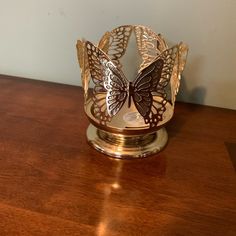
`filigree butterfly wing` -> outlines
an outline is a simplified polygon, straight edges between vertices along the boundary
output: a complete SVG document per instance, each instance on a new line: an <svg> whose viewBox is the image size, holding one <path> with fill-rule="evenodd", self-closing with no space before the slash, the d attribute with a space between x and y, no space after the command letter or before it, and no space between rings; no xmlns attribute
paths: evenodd
<svg viewBox="0 0 236 236"><path fill-rule="evenodd" d="M84 42L82 40L78 40L76 45L77 51L77 56L79 64L81 69L83 69L84 65Z"/></svg>
<svg viewBox="0 0 236 236"><path fill-rule="evenodd" d="M80 66L81 72L82 85L84 89L85 93L85 96L87 96L90 79L90 69L88 60L87 49L86 45L87 45L85 40L78 40L76 45L77 49L77 53L78 61ZM106 32L100 41L98 47L99 48L105 52L107 52L109 45L109 32Z"/></svg>
<svg viewBox="0 0 236 236"><path fill-rule="evenodd" d="M171 78L171 92L172 97L171 99L173 105L175 102L176 96L178 92L180 83L181 75L184 69L187 57L188 51L188 46L181 42L179 45L179 47L177 59L175 62L175 63L172 74L173 74Z"/></svg>
<svg viewBox="0 0 236 236"><path fill-rule="evenodd" d="M118 69L106 54L101 50L88 41L87 44L87 49L89 61L90 71L92 79L95 85L93 90L94 112L95 117L99 118L103 124L110 121L112 116L114 116L120 110L124 103L126 99L127 95L127 89L128 83L125 77L122 72Z"/></svg>
<svg viewBox="0 0 236 236"><path fill-rule="evenodd" d="M183 71L186 63L188 52L188 46L185 44L181 42L179 45L179 59L178 57L179 63L179 73L181 74Z"/></svg>
<svg viewBox="0 0 236 236"><path fill-rule="evenodd" d="M151 111L153 101L152 94L155 91L160 79L163 66L163 60L161 59L157 59L157 60L140 72L133 84L130 93L131 91L131 96L133 97L133 101L139 113L143 116L143 117L145 121L148 117Z"/></svg>
<svg viewBox="0 0 236 236"><path fill-rule="evenodd" d="M141 71L141 75L145 75L138 77L133 86L140 89L135 89L135 94L134 92L133 98L135 105L140 114L143 116L145 123L150 125L150 128L157 126L159 122L163 120L163 115L166 109L167 97L167 93L165 88L168 84L171 77L174 65L177 57L178 48L176 45L175 47L168 49L163 52L148 66ZM150 72L146 74L144 73L150 70Z"/></svg>
<svg viewBox="0 0 236 236"><path fill-rule="evenodd" d="M125 77L123 73L115 66L113 62L105 60L102 61L104 73L104 86L107 91L106 101L108 114L112 117L112 116L116 115L123 106L127 98L128 91L128 82Z"/></svg>
<svg viewBox="0 0 236 236"><path fill-rule="evenodd" d="M92 112L94 116L95 117L103 124L105 124L111 120L111 118L108 113L107 110L106 103L106 99L107 91L104 86L104 74L103 65L101 64L101 60L109 60L107 56L97 47L90 42L88 40L85 45L86 45L86 48L88 59L89 68L91 77L94 84L93 93L93 103Z"/></svg>
<svg viewBox="0 0 236 236"><path fill-rule="evenodd" d="M110 32L103 36L99 44L101 45L102 44L107 46L105 48L108 50L106 51L105 51L114 64L119 68L121 68L120 58L124 55L130 38L132 31L133 27L129 25L125 25L127 26L121 26L116 28ZM107 41L109 37L109 45L108 47Z"/></svg>
<svg viewBox="0 0 236 236"><path fill-rule="evenodd" d="M158 125L159 122L163 120L163 115L166 110L166 105L168 101L169 88L168 87L170 80L172 76L174 66L176 63L177 58L178 60L178 45L175 46L166 50L160 54L159 58L163 60L163 66L159 83L158 83L155 91L153 94L153 102L151 111L148 118L144 121L150 123L150 127L154 127Z"/></svg>
<svg viewBox="0 0 236 236"><path fill-rule="evenodd" d="M82 85L84 89L85 98L87 95L88 91L89 79L90 77L89 72L89 68L87 54L85 45L85 41L83 40L78 40L76 45L77 49L77 53L78 61L80 66L81 72Z"/></svg>
<svg viewBox="0 0 236 236"><path fill-rule="evenodd" d="M160 81L157 86L157 93L162 95L166 97L165 93L162 92L165 91L165 87L169 84L173 71L173 69L178 59L178 55L179 47L180 46L176 45L166 50L159 55L158 58L162 59L164 61L163 68L161 75Z"/></svg>
<svg viewBox="0 0 236 236"><path fill-rule="evenodd" d="M107 54L108 52L110 40L111 34L110 32L106 32L102 37L100 41L99 40L98 48L99 48L104 52Z"/></svg>
<svg viewBox="0 0 236 236"><path fill-rule="evenodd" d="M168 48L168 47L165 41L160 34L157 34L150 29L146 27L137 25L139 26L134 26L134 30L138 48L140 54L142 58L142 62L140 66L140 71L144 68L148 66L155 58L165 50Z"/></svg>

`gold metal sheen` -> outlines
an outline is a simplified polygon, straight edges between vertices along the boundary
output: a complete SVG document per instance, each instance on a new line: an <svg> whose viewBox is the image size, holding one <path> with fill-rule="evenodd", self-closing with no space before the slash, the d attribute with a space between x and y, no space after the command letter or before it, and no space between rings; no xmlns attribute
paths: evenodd
<svg viewBox="0 0 236 236"><path fill-rule="evenodd" d="M87 131L87 137L89 144L99 151L113 157L120 158L140 158L160 151L167 143L167 135L164 125L173 117L175 100L179 88L181 76L185 66L188 49L187 45L180 43L169 48L162 35L157 34L147 27L138 25L124 25L104 34L97 45L85 40L78 40L76 45L81 72L82 83L85 97L84 106L87 117L91 123ZM136 42L141 61L136 77L133 81L128 80L122 70L121 58L125 55L132 33L135 35ZM89 89L91 83L93 89Z"/></svg>
<svg viewBox="0 0 236 236"><path fill-rule="evenodd" d="M153 133L143 135L127 135L111 133L98 129L94 125L90 124L87 130L87 135L88 143L97 150L109 156L121 159L128 159L143 158L156 153L162 150L166 145L168 140L168 136L165 128L161 128L161 129Z"/></svg>

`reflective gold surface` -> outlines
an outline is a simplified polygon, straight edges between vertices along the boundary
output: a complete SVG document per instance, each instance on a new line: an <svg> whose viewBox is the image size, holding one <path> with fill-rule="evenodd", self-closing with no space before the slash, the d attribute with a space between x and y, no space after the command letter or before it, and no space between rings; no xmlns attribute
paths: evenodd
<svg viewBox="0 0 236 236"><path fill-rule="evenodd" d="M129 159L138 158L142 158L160 151L164 148L167 142L168 138L167 132L166 132L165 128L161 128L161 129L155 132L149 134L141 135L130 135L118 134L107 132L103 130L97 129L94 125L90 124L87 130L87 139L90 145L99 151L107 155L118 158L124 158Z"/></svg>
<svg viewBox="0 0 236 236"><path fill-rule="evenodd" d="M81 70L81 77L85 96L84 106L85 112L91 124L87 131L87 137L90 144L99 151L113 157L122 158L139 158L158 152L164 147L167 142L167 134L164 128L165 124L170 121L173 115L176 96L179 88L181 76L186 60L188 49L187 45L181 42L173 46L168 46L161 34L157 34L147 27L139 25L123 25L105 33L100 40L98 45L86 40L78 40L77 45L78 59ZM123 56L129 52L130 42L132 38L136 47L136 58L139 65L133 77L125 75Z"/></svg>
<svg viewBox="0 0 236 236"><path fill-rule="evenodd" d="M129 108L125 105L120 112L115 116L112 119L107 125L100 124L98 119L97 119L93 113L93 108L92 110L93 103L92 99L89 99L85 107L85 111L87 115L88 118L93 125L99 129L100 129L113 133L130 135L145 134L159 130L162 127L168 122L170 121L173 115L173 111L171 104L169 103L166 104L166 110L164 114L163 115L163 119L157 126L150 130L149 125L145 124L145 123L135 107L136 106L132 106Z"/></svg>

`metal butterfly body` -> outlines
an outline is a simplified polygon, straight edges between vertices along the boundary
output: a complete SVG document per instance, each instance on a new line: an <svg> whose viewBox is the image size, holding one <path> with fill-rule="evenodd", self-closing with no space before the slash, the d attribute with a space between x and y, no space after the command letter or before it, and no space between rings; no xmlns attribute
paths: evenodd
<svg viewBox="0 0 236 236"><path fill-rule="evenodd" d="M132 100L137 110L143 118L145 123L153 127L157 126L158 122L162 120L162 116L166 108L165 106L167 102L166 97L165 88L169 82L178 52L178 46L168 49L163 52L153 61L146 67L140 71L133 82L128 81L120 69L102 50L92 44L92 43L88 41L85 43L87 52L90 72L91 77L95 85L93 90L94 114L100 121L100 122L105 124L110 121L112 117L116 115L121 110L128 97L128 107L131 107Z"/></svg>

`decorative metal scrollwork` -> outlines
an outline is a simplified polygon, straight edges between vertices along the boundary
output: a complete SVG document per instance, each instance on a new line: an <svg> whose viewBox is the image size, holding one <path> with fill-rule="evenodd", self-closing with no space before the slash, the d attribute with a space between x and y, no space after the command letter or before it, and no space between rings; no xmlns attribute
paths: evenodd
<svg viewBox="0 0 236 236"><path fill-rule="evenodd" d="M88 90L90 77L94 83L93 92L93 114L102 124L106 125L121 109L127 103L129 108L132 103L143 118L144 122L151 128L158 126L158 123L163 120L163 115L166 109L168 87L171 92L171 103L174 104L176 95L178 91L180 78L185 64L188 48L182 43L169 48L160 34L156 34L148 28L143 26L133 26L128 25L118 27L110 32L106 32L97 46L88 41L78 41L77 44L79 64L81 68L83 85L86 96ZM135 35L138 50L141 56L142 62L140 66L138 74L133 82L128 81L121 69L120 59L125 53L130 37L133 32Z"/></svg>

